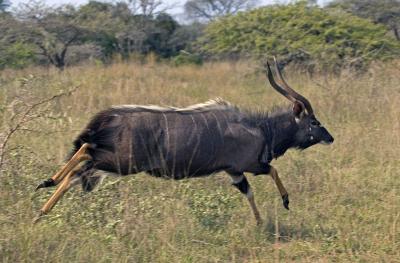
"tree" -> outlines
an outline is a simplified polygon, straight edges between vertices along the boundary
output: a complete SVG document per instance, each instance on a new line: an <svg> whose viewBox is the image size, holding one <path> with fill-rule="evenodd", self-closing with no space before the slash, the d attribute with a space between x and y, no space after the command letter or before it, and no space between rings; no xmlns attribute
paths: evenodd
<svg viewBox="0 0 400 263"><path fill-rule="evenodd" d="M163 1L159 0L128 0L128 5L133 14L139 14L147 16L151 16L161 14L159 13L164 13L169 7L164 4Z"/></svg>
<svg viewBox="0 0 400 263"><path fill-rule="evenodd" d="M185 12L189 18L196 20L205 21L212 21L217 18L222 17L228 15L235 14L240 11L247 10L255 6L257 0L189 0L185 3L184 8Z"/></svg>
<svg viewBox="0 0 400 263"><path fill-rule="evenodd" d="M116 4L95 1L91 1L85 5L82 5L77 11L76 17L79 24L92 32L90 39L93 43L95 43L101 47L104 59L110 59L114 53L119 52L121 53L121 43L119 43L119 37L127 30L126 26L132 18L132 14L127 4L120 2Z"/></svg>
<svg viewBox="0 0 400 263"><path fill-rule="evenodd" d="M114 4L91 1L79 9L79 15L80 24L91 28L92 31L96 32L96 41L110 54L116 52L122 55L123 58L128 58L130 54L134 53L139 54L146 54L153 52L162 57L169 57L175 54L177 46L171 40L176 31L180 26L169 14L156 12L156 2L148 2L142 1L144 6L147 2L150 6L149 9L136 10L132 10L132 6L126 2L121 2Z"/></svg>
<svg viewBox="0 0 400 263"><path fill-rule="evenodd" d="M10 6L10 2L6 0L0 0L0 13L2 13L6 12L6 9Z"/></svg>
<svg viewBox="0 0 400 263"><path fill-rule="evenodd" d="M24 28L21 37L27 43L31 43L37 46L39 53L48 60L49 63L61 70L63 70L66 64L65 58L69 48L73 45L82 44L89 33L87 29L81 26L76 19L76 11L74 7L70 6L63 6L55 9L44 6L41 2L36 2L32 1L20 7L18 14L19 18L24 23Z"/></svg>
<svg viewBox="0 0 400 263"><path fill-rule="evenodd" d="M114 54L119 54L123 58L130 58L132 53L143 55L153 52L160 57L167 58L178 54L180 50L188 46L197 32L188 32L180 30L182 26L169 15L165 13L159 13L161 1L138 1L134 3L140 4L140 10L132 9L133 1L112 3L92 1L79 7L65 5L54 9L44 5L42 1L32 0L26 4L20 5L16 13L0 13L0 67L23 67L34 62L45 64L51 64L62 70L69 63L79 63L80 59L99 58L105 61L112 59ZM176 39L180 35L189 36L184 40Z"/></svg>
<svg viewBox="0 0 400 263"><path fill-rule="evenodd" d="M398 41L400 41L400 0L335 0L327 6L330 8L339 8L358 16L365 18L370 19L376 23L381 23L387 26L391 30Z"/></svg>
<svg viewBox="0 0 400 263"><path fill-rule="evenodd" d="M345 65L353 67L362 67L372 60L398 57L400 52L400 43L388 35L384 26L375 24L368 20L357 17L347 13L330 12L317 6L310 6L305 2L299 2L295 4L269 6L223 18L211 23L206 27L204 36L198 44L200 50L210 55L227 56L250 56L261 57L277 55L286 63L293 62L309 68L318 68L324 70L336 70Z"/></svg>
<svg viewBox="0 0 400 263"><path fill-rule="evenodd" d="M191 23L193 24L181 25L174 31L174 32L169 40L170 46L171 44L174 48L176 52L177 52L181 50L185 50L187 54L187 52L191 53L195 52L195 48L194 45L197 39L202 36L205 26L204 24L198 23Z"/></svg>
<svg viewBox="0 0 400 263"><path fill-rule="evenodd" d="M16 68L22 68L31 64L35 61L36 54L35 53L35 47L29 43L25 43L20 39L19 34L23 31L23 27L22 23L14 18L11 14L7 13L2 13L0 16L0 69L7 67Z"/></svg>

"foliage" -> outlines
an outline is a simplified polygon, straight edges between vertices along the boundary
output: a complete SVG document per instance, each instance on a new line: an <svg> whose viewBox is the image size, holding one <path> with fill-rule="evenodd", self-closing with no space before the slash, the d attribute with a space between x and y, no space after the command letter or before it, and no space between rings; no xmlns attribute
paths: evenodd
<svg viewBox="0 0 400 263"><path fill-rule="evenodd" d="M396 42L386 30L391 30L394 36L399 39L399 0L335 1L326 8L319 7L314 0L304 0L286 5L272 5L246 12L241 12L255 6L258 0L238 0L186 1L185 8L187 15L201 22L212 21L208 25L199 23L181 24L172 16L164 12L169 9L163 0L128 0L114 2L91 1L78 7L63 5L56 8L47 7L42 1L30 1L19 6L16 12L0 12L0 55L1 67L24 67L31 64L52 65L62 70L66 65L77 65L87 60L108 63L117 59L145 61L144 57L153 54L158 58L169 59L176 65L198 63L205 59L253 57L262 58L273 55L278 55L282 66L292 63L305 67L309 70L338 70L345 67L364 68L373 60L398 58L400 51L400 41ZM372 24L367 18L381 24ZM2 1L3 6L10 2ZM16 47L22 48L17 53ZM350 13L361 17L352 16Z"/></svg>
<svg viewBox="0 0 400 263"><path fill-rule="evenodd" d="M164 13L160 13L155 19L154 24L155 30L149 36L147 40L148 45L150 46L149 51L157 54L163 57L170 57L176 54L176 50L175 46L171 45L170 39L176 30L180 25L169 15Z"/></svg>
<svg viewBox="0 0 400 263"><path fill-rule="evenodd" d="M201 65L203 64L203 60L202 57L196 54L194 54L182 51L181 53L173 58L173 63L177 66L192 64L197 65Z"/></svg>
<svg viewBox="0 0 400 263"><path fill-rule="evenodd" d="M90 1L89 3L80 7L77 11L77 19L81 25L87 28L93 33L90 39L100 47L105 58L111 57L113 53L118 50L118 41L117 37L124 28L124 21L128 21L130 16L130 12L126 4L120 3L115 6L109 3L94 1Z"/></svg>
<svg viewBox="0 0 400 263"><path fill-rule="evenodd" d="M0 15L0 32L2 32L0 35L0 70L6 67L15 68L22 68L31 64L35 62L36 58L35 47L30 43L26 43L16 36L21 31L22 27L20 22L12 17L10 14L5 13Z"/></svg>
<svg viewBox="0 0 400 263"><path fill-rule="evenodd" d="M76 11L74 7L70 6L64 6L54 9L43 6L41 2L29 2L20 9L18 15L21 22L20 30L16 32L20 41L27 43L31 43L37 47L37 51L53 65L61 70L65 67L66 63L65 59L70 46L75 45L82 44L89 32L76 21L75 16Z"/></svg>
<svg viewBox="0 0 400 263"><path fill-rule="evenodd" d="M20 42L16 42L11 45L9 45L4 48L0 48L0 69L3 68L8 67L16 69L20 69L32 64L35 62L35 47L29 44Z"/></svg>
<svg viewBox="0 0 400 263"><path fill-rule="evenodd" d="M398 41L400 41L400 0L334 0L327 6L330 8L339 8L358 16L365 18L370 19L377 23L381 23L387 26L391 30Z"/></svg>
<svg viewBox="0 0 400 263"><path fill-rule="evenodd" d="M83 44L70 46L70 47L66 56L66 61L68 61L68 65L75 65L84 64L84 62L89 62L89 63L93 62L102 64L102 61L104 61L105 57L100 46L93 43L88 42Z"/></svg>
<svg viewBox="0 0 400 263"><path fill-rule="evenodd" d="M6 9L10 6L10 2L6 0L0 0L0 14L6 12Z"/></svg>
<svg viewBox="0 0 400 263"><path fill-rule="evenodd" d="M16 14L17 18L10 14L1 14L0 19L5 22L0 23L3 33L0 37L0 41L5 49L17 42L35 46L35 61L53 65L61 70L68 64L77 64L81 61L91 58L100 59L104 61L109 61L117 55L125 59L132 58L132 54L138 54L142 56L153 53L159 57L166 58L177 55L180 50L187 48L200 31L189 32L189 27L180 25L172 16L161 12L162 8L161 1L135 1L108 3L93 1L79 7L64 5L57 8L51 8L43 4L43 2L31 1L20 6ZM28 65L30 61L19 65ZM8 61L4 57L1 61ZM74 54L69 54L72 49ZM87 48L92 47L92 51Z"/></svg>
<svg viewBox="0 0 400 263"><path fill-rule="evenodd" d="M174 55L185 46L185 39L179 44L171 41L175 32L181 27L170 15L155 11L160 4L160 1L130 1L129 3L119 2L115 4L91 1L88 4L81 6L77 12L77 19L79 23L89 29L93 33L91 40L102 48L105 57L110 57L116 53L120 54L124 58L129 58L131 54L140 54L145 55L152 52L161 57L169 57ZM140 11L137 10L139 3L144 2L155 6L146 8Z"/></svg>
<svg viewBox="0 0 400 263"><path fill-rule="evenodd" d="M204 24L198 23L191 23L193 24L186 25L182 25L177 28L169 40L170 44L175 47L176 52L177 51L184 50L188 52L194 52L195 50L194 46L193 45L197 39L201 36L202 36L205 26Z"/></svg>
<svg viewBox="0 0 400 263"><path fill-rule="evenodd" d="M233 15L211 23L206 29L204 37L199 43L199 47L202 51L212 55L227 55L231 56L240 55L247 55L259 57L277 55L287 63L292 62L324 69L337 69L345 65L361 67L374 59L385 59L399 56L400 46L393 38L387 36L383 26L373 24L369 21L341 12L330 12L317 6L309 6L304 2L286 5L275 5Z"/></svg>
<svg viewBox="0 0 400 263"><path fill-rule="evenodd" d="M235 14L240 11L248 10L255 6L257 0L188 0L184 6L185 12L188 17L195 20L204 21L211 21L223 16Z"/></svg>
<svg viewBox="0 0 400 263"><path fill-rule="evenodd" d="M163 13L169 8L160 0L127 0L130 9L133 14L139 14L147 16L151 16L156 15L162 13Z"/></svg>

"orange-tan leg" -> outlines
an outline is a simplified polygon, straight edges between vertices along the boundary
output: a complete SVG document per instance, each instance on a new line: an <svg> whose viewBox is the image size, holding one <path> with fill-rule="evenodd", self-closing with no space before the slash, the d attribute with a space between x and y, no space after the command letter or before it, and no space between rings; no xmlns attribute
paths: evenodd
<svg viewBox="0 0 400 263"><path fill-rule="evenodd" d="M262 225L262 220L260 214L258 210L255 202L253 193L251 191L250 195L248 192L247 197L247 198L249 202L251 208L255 217L257 225ZM250 191L252 190L250 189L249 189Z"/></svg>
<svg viewBox="0 0 400 263"><path fill-rule="evenodd" d="M71 178L75 173L77 171L73 171L69 173L62 182L57 189L41 209L41 214L47 214L54 206L57 202L70 187Z"/></svg>
<svg viewBox="0 0 400 263"><path fill-rule="evenodd" d="M271 165L270 170L270 172L269 173L274 181L281 195L283 202L284 207L289 210L289 200L288 193L282 183L278 175L278 174L277 170L273 167Z"/></svg>
<svg viewBox="0 0 400 263"><path fill-rule="evenodd" d="M254 197L251 187L246 178L243 174L239 174L233 175L235 174L231 174L232 182L233 180L233 185L243 194L245 194L255 218L258 225L262 225L262 220L258 209L257 208Z"/></svg>
<svg viewBox="0 0 400 263"><path fill-rule="evenodd" d="M63 196L65 192L67 192L72 185L71 183L74 176L79 169L77 167L81 162L92 159L86 152L89 145L85 143L73 156L70 161L69 160L60 171L50 179L54 184L52 185L60 184L59 186L53 194L48 200L45 204L40 211L39 215L34 219L34 223L38 221L42 215L46 214L51 211L51 210L59 200ZM43 183L36 188L40 188L50 186Z"/></svg>
<svg viewBox="0 0 400 263"><path fill-rule="evenodd" d="M41 216L46 214L50 212L55 205L66 192L70 189L72 185L71 182L73 177L76 173L79 170L77 169L68 173L63 180L56 190L44 205L41 209L39 215L34 219L34 223L36 223L41 217Z"/></svg>
<svg viewBox="0 0 400 263"><path fill-rule="evenodd" d="M69 173L78 165L83 161L89 160L92 158L88 155L86 154L82 154L80 155L75 157L75 154L74 156L58 173L51 178L56 184L60 183L68 173Z"/></svg>
<svg viewBox="0 0 400 263"><path fill-rule="evenodd" d="M86 143L81 146L81 147L73 156L62 168L62 169L49 179L38 185L36 189L37 190L41 188L47 187L54 186L60 183L66 175L72 171L79 163L85 160L89 160L90 156L86 154L87 148L88 150L89 145L90 144Z"/></svg>

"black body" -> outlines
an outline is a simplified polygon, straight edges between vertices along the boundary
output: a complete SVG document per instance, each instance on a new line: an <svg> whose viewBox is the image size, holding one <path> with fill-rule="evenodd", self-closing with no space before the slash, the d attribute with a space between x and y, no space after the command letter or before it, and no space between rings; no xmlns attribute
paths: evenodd
<svg viewBox="0 0 400 263"><path fill-rule="evenodd" d="M324 131L320 134L316 134L304 120L299 123L291 110L277 112L272 115L246 112L221 100L215 100L202 104L194 105L185 109L133 106L121 106L109 109L97 114L74 142L75 148L74 153L85 143L90 143L89 154L92 159L81 172L82 177L92 173L91 169L96 169L123 175L146 172L154 176L175 179L204 176L221 171L225 171L231 175L242 174L246 172L256 174L267 174L269 170L269 163L272 159L283 155L288 148L306 148L321 141L330 142L334 140L325 129L321 127Z"/></svg>

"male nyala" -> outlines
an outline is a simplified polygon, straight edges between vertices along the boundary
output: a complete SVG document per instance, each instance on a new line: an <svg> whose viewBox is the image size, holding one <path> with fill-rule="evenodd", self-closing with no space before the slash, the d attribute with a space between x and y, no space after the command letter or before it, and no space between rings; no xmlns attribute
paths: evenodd
<svg viewBox="0 0 400 263"><path fill-rule="evenodd" d="M183 108L129 105L115 106L96 114L74 142L74 149L68 162L57 174L40 184L36 189L59 185L56 191L42 208L39 216L48 213L66 191L80 182L85 191L91 191L102 178L96 171L103 171L123 176L143 172L158 177L180 179L206 176L223 171L231 176L233 183L248 199L257 223L261 223L260 215L255 203L253 194L244 173L271 175L277 186L282 197L284 207L289 209L289 201L288 194L281 181L276 170L270 164L272 160L282 156L289 148L304 149L319 143L330 144L335 140L317 119L309 101L290 87L283 78L275 60L275 68L280 84L275 81L269 64L267 63L267 76L273 88L292 102L292 106L289 110L266 114L254 113L242 110L220 99Z"/></svg>

